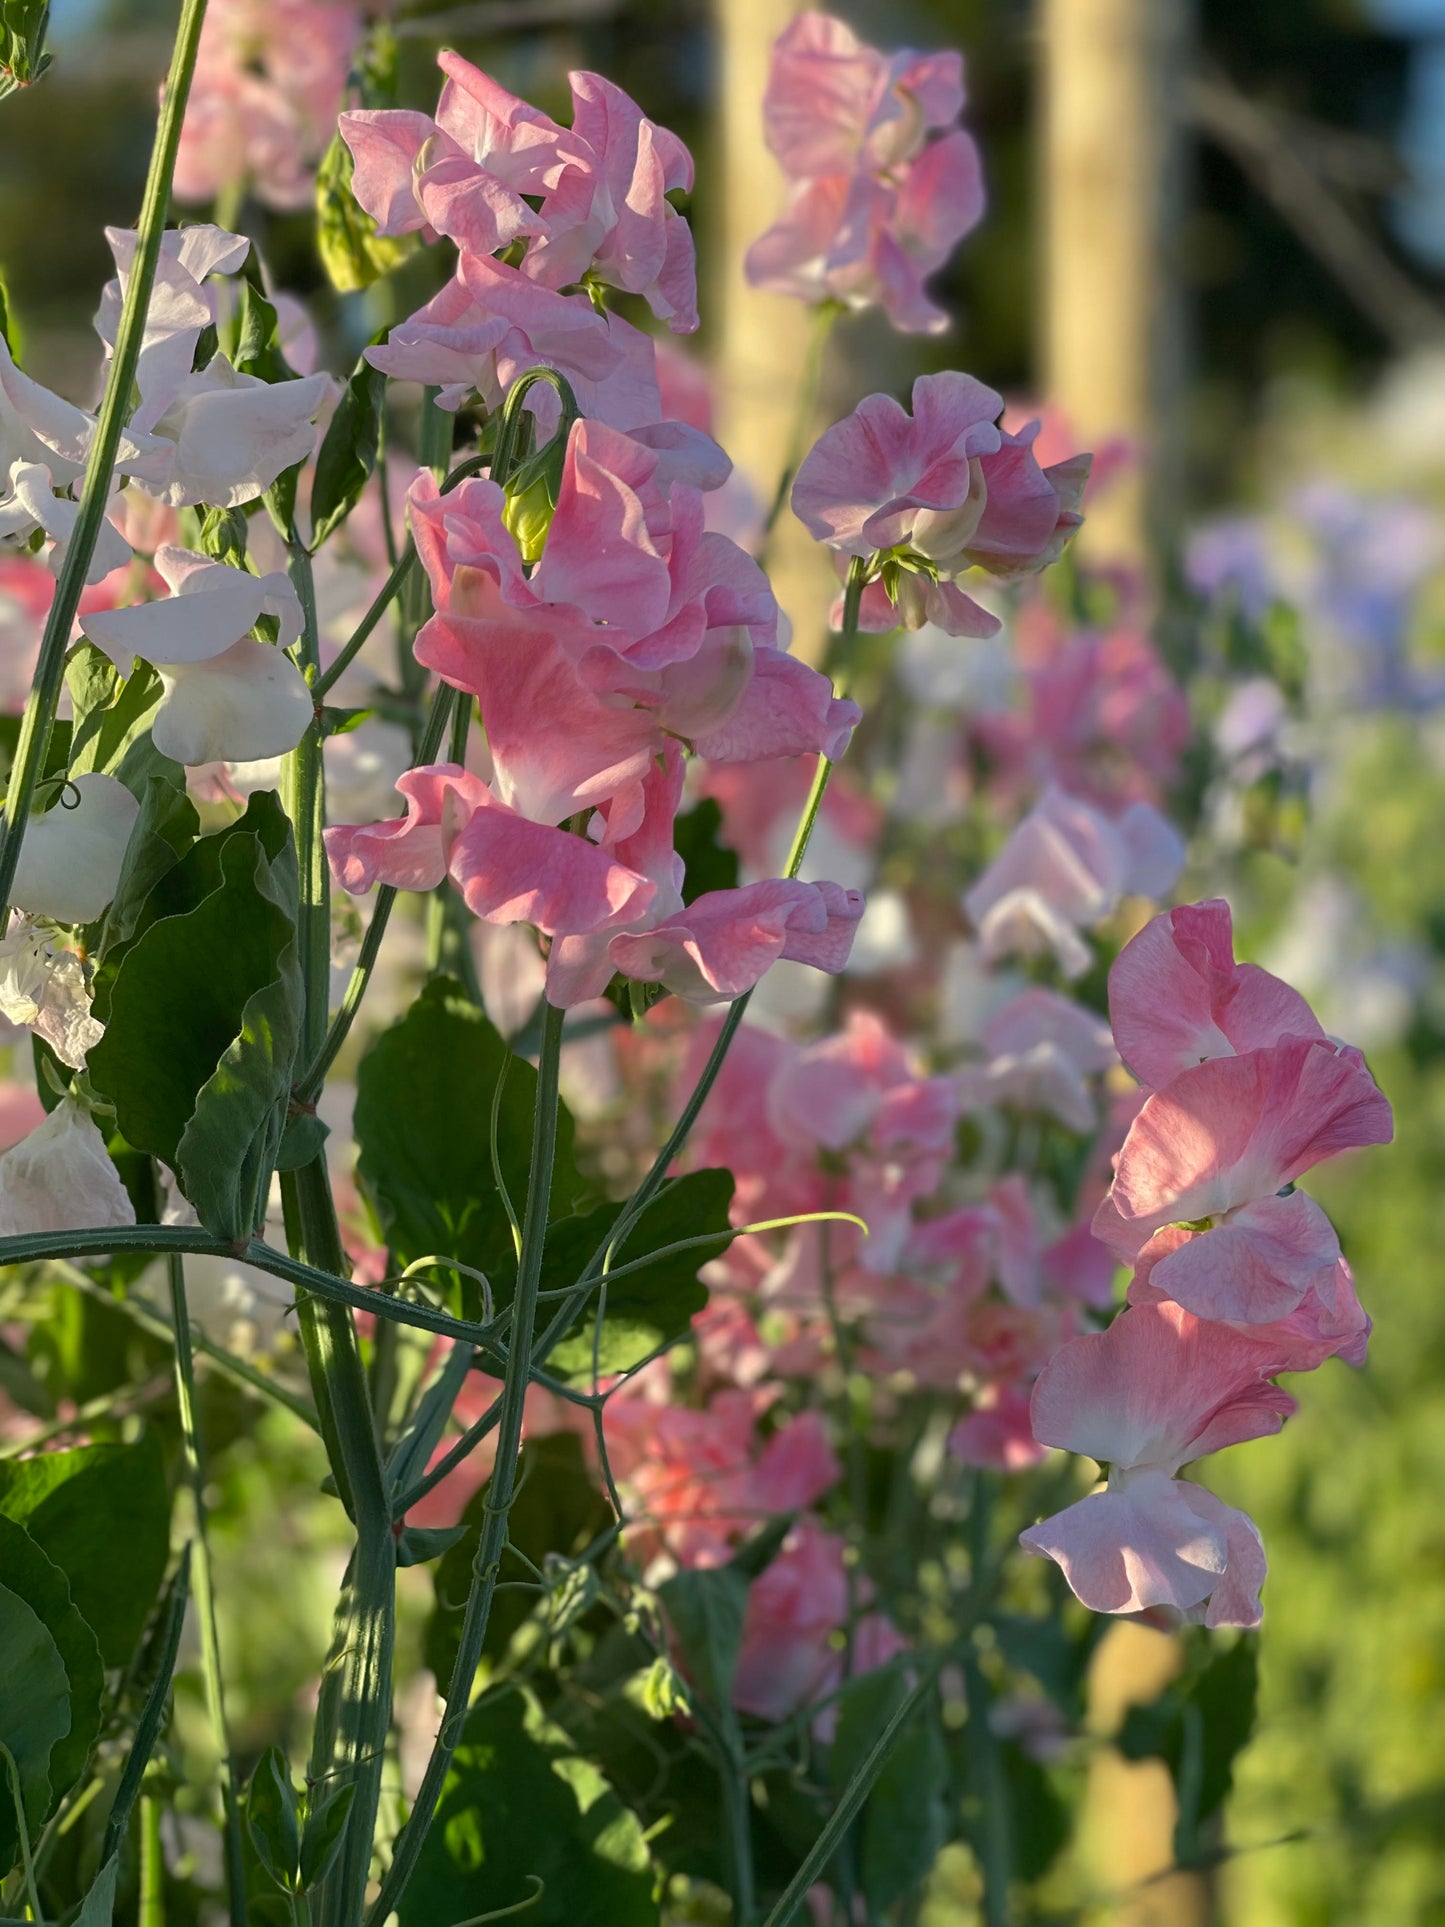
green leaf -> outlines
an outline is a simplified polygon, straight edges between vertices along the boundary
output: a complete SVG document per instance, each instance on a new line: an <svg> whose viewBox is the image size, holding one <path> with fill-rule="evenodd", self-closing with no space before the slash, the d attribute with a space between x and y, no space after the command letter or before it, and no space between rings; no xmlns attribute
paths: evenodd
<svg viewBox="0 0 1445 1927"><path fill-rule="evenodd" d="M880 1916L923 1882L947 1836L948 1764L935 1700L920 1710L904 1730L874 1783L858 1821L858 1872L870 1914ZM910 1684L901 1669L871 1672L851 1682L840 1700L836 1732L829 1756L829 1778L836 1794L844 1789L868 1753L880 1731L908 1697Z"/></svg>
<svg viewBox="0 0 1445 1927"><path fill-rule="evenodd" d="M59 1653L69 1684L70 1715L66 1732L55 1744L50 1760L49 1774L52 1803L64 1795L82 1773L100 1726L104 1676L95 1635L73 1603L64 1574L20 1524L0 1516L0 1583L22 1598L42 1620Z"/></svg>
<svg viewBox="0 0 1445 1927"><path fill-rule="evenodd" d="M107 656L89 641L81 641L72 653L65 673L73 714L69 769L72 776L94 771L115 773L151 725L164 692L159 676L149 664L137 661L129 678L122 678ZM145 779L138 767L145 759L145 752L130 757L132 786ZM147 743L149 754L159 762L168 762Z"/></svg>
<svg viewBox="0 0 1445 1927"><path fill-rule="evenodd" d="M65 1575L74 1604L96 1634L106 1667L128 1665L163 1582L169 1549L170 1499L160 1435L149 1431L134 1445L98 1444L67 1451L46 1452L29 1459L0 1461L0 1514L20 1524Z"/></svg>
<svg viewBox="0 0 1445 1927"><path fill-rule="evenodd" d="M297 1797L291 1782L286 1756L278 1746L272 1746L262 1755L253 1772L246 1797L247 1824L251 1839L266 1870L283 1890L293 1891L300 1876L301 1838Z"/></svg>
<svg viewBox="0 0 1445 1927"><path fill-rule="evenodd" d="M490 1122L493 1095L506 1067L498 1120L499 1160L511 1199L519 1212L526 1193L537 1073L526 1061L511 1054L497 1032L453 979L434 977L400 1022L381 1034L360 1062L354 1127L359 1149L357 1173L395 1260L403 1265L423 1256L449 1255L482 1271L491 1280L498 1309L509 1302L516 1274L513 1239L492 1172ZM567 1211L582 1185L572 1158L573 1120L560 1108L551 1204L553 1215ZM481 1313L479 1287L463 1280L459 1299L468 1317Z"/></svg>
<svg viewBox="0 0 1445 1927"><path fill-rule="evenodd" d="M659 1588L659 1595L677 1640L685 1674L697 1691L718 1711L729 1710L743 1632L750 1577L734 1565L708 1569L683 1569Z"/></svg>
<svg viewBox="0 0 1445 1927"><path fill-rule="evenodd" d="M136 934L154 885L184 857L200 832L199 817L183 785L178 788L164 775L151 775L137 793L141 810L128 842L116 891L104 918L97 950L103 959Z"/></svg>
<svg viewBox="0 0 1445 1927"><path fill-rule="evenodd" d="M706 892L737 887L740 866L738 854L721 843L722 813L716 798L706 797L691 809L677 816L674 825L674 846L685 865L683 892L684 904L690 904Z"/></svg>
<svg viewBox="0 0 1445 1927"><path fill-rule="evenodd" d="M576 1753L566 1733L547 1720L534 1696L519 1688L491 1695L472 1709L430 1833L399 1907L400 1927L439 1927L536 1898L521 1917L533 1927L658 1927L653 1872L640 1821L621 1802L598 1768Z"/></svg>
<svg viewBox="0 0 1445 1927"><path fill-rule="evenodd" d="M113 1855L103 1866L86 1895L79 1912L72 1921L71 1927L112 1927L119 1870L119 1858Z"/></svg>
<svg viewBox="0 0 1445 1927"><path fill-rule="evenodd" d="M288 825L280 842L261 833L275 798L226 832L202 840L154 887L145 912L184 900L214 878L214 888L177 914L160 914L125 948L106 999L106 1035L89 1053L88 1068L94 1085L113 1103L126 1141L171 1165L206 1229L231 1240L253 1231L283 1127L299 1038L303 989L296 949L297 878ZM250 817L258 828L242 830Z"/></svg>
<svg viewBox="0 0 1445 1927"><path fill-rule="evenodd" d="M296 371L287 363L280 344L280 331L275 307L265 294L258 257L253 246L237 279L238 307L236 326L236 350L231 362L237 371L272 384L296 379Z"/></svg>
<svg viewBox="0 0 1445 1927"><path fill-rule="evenodd" d="M522 1479L508 1519L508 1541L535 1567L542 1568L549 1555L576 1556L607 1526L611 1516L588 1471L579 1437L569 1432L528 1440L524 1446ZM462 1517L464 1535L444 1554L434 1573L435 1609L426 1631L425 1659L445 1694L452 1669L488 1497L485 1486L472 1497ZM494 1596L483 1655L495 1664L503 1659L516 1632L547 1602L538 1593L509 1587ZM524 1581L532 1577L522 1559L505 1558L500 1576L506 1581Z"/></svg>
<svg viewBox="0 0 1445 1927"><path fill-rule="evenodd" d="M339 1787L313 1806L306 1820L300 1854L300 1875L302 1891L309 1891L322 1881L339 1856L346 1826L356 1789L353 1781Z"/></svg>
<svg viewBox="0 0 1445 1927"><path fill-rule="evenodd" d="M379 237L374 220L358 204L352 188L353 159L340 133L335 134L318 164L316 189L317 249L323 266L334 288L343 293L356 292L399 267L419 247L419 236Z"/></svg>
<svg viewBox="0 0 1445 1927"><path fill-rule="evenodd" d="M6 1683L0 1699L0 1738L16 1758L28 1829L32 1834L44 1818L50 1803L49 1767L53 1751L69 1730L71 1717L69 1679L60 1652L43 1619L21 1594L0 1583L0 1676ZM18 1853L19 1837L8 1772L0 1761L0 1877L9 1870Z"/></svg>
<svg viewBox="0 0 1445 1927"><path fill-rule="evenodd" d="M361 357L331 418L318 453L311 497L312 537L310 546L314 552L354 508L374 470L378 454L386 376ZM372 346L385 340L385 330L373 338Z"/></svg>
<svg viewBox="0 0 1445 1927"><path fill-rule="evenodd" d="M650 1205L614 1255L614 1267L681 1240L717 1231L718 1242L667 1255L608 1285L597 1364L606 1375L629 1370L664 1343L683 1334L707 1301L707 1290L698 1277L699 1268L726 1248L733 1178L726 1170L711 1169L688 1174L669 1183ZM619 1207L607 1207L549 1225L543 1268L543 1288L560 1288L574 1281L619 1214ZM576 1326L558 1343L548 1367L559 1376L591 1379L598 1300L594 1298Z"/></svg>

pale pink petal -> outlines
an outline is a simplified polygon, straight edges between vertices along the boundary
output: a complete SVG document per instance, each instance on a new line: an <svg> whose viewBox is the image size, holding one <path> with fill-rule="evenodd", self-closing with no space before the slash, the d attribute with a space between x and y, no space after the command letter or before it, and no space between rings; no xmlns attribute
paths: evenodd
<svg viewBox="0 0 1445 1927"><path fill-rule="evenodd" d="M1223 1524L1192 1509L1192 1491L1162 1473L1150 1471L1123 1488L1107 1487L1020 1534L1020 1543L1026 1551L1051 1558L1062 1568L1072 1590L1085 1606L1096 1612L1130 1613L1163 1606L1186 1612L1208 1599L1226 1574L1229 1542Z"/></svg>

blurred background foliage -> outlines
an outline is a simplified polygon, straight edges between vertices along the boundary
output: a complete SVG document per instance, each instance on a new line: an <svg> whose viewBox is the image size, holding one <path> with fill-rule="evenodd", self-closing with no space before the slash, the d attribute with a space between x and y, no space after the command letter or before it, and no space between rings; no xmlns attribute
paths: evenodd
<svg viewBox="0 0 1445 1927"><path fill-rule="evenodd" d="M1387 1927L1445 1919L1445 1309L1439 1247L1445 1228L1445 221L1445 2L1436 0L1199 0L1179 105L1183 184L1172 244L1184 350L1176 489L1161 520L1165 546L1228 601L1294 607L1305 698L1284 739L1290 771L1242 858L1213 854L1207 830L1185 896L1225 891L1254 953L1315 998L1325 1023L1363 1042L1397 1113L1394 1152L1330 1170L1319 1186L1379 1326L1366 1372L1326 1367L1283 1437L1229 1454L1217 1488L1256 1517L1272 1556L1256 1731L1238 1765L1210 1907L1239 1927ZM90 317L109 265L101 226L134 220L174 9L163 0L55 0L52 74L0 113L0 269L31 373L87 400L97 371ZM877 44L962 45L991 195L987 222L959 251L939 293L960 319L952 335L918 343L863 324L849 331L840 385L901 388L920 367L959 364L1006 390L1039 389L1041 163L1037 132L1040 13L1024 0L913 0L840 9ZM704 281L721 273L715 15L707 0L627 0L616 6L485 0L435 17L403 11L404 100L429 101L431 49L442 37L550 111L563 111L568 66L603 69L695 148ZM324 1634L334 1578L291 1555L316 1539L310 1499L277 1509L264 1553L238 1523L270 1493L313 1491L319 1468L284 1463L305 1448L283 1423L216 1458L215 1529L240 1752L277 1740ZM323 284L306 214L277 215L251 204L244 213L280 285L314 299L336 368L376 326L425 297L425 265L345 306ZM1280 187L1280 141L1347 214L1356 272L1326 265L1310 220ZM1213 137L1222 99L1249 108L1262 148ZM930 1926L970 1918L966 1874L953 1894L943 1868ZM1419 306L1382 313L1379 262L1405 278ZM183 1721L187 1748L207 1745L199 1705ZM224 1399L207 1407L217 1446L228 1436ZM1130 1918L1171 1921L1145 1898ZM1192 604L1168 619L1188 636Z"/></svg>

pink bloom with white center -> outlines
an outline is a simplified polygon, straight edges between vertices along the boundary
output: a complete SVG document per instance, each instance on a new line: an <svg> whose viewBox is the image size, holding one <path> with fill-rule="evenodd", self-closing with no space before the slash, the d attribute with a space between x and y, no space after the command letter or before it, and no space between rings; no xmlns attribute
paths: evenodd
<svg viewBox="0 0 1445 1927"><path fill-rule="evenodd" d="M947 372L915 380L911 415L891 396L875 393L823 434L802 463L791 495L793 510L816 538L844 554L865 558L898 551L898 577L874 580L864 592L861 619L864 629L920 626L926 619L953 635L990 636L1000 625L959 588L955 578L976 565L1002 577L1037 571L1056 558L1083 518L1079 512L1088 471L1087 455L1044 471L1032 456L1035 425L1016 436L998 427L1002 398L967 374Z"/></svg>
<svg viewBox="0 0 1445 1927"><path fill-rule="evenodd" d="M1107 1483L1095 1493L1019 1535L1025 1550L1056 1560L1079 1599L1094 1611L1121 1613L1165 1607L1210 1626L1258 1624L1266 1560L1253 1522L1202 1488L1175 1478L1182 1465L1216 1450L1275 1432L1296 1408L1290 1396L1269 1382L1258 1346L1224 1325L1200 1321L1174 1304L1128 1309L1104 1332L1073 1339L1049 1362L1036 1383L1030 1407L1037 1441L1095 1458L1109 1467Z"/></svg>
<svg viewBox="0 0 1445 1927"><path fill-rule="evenodd" d="M1087 969L1092 954L1079 933L1109 918L1126 895L1163 896L1182 868L1185 848L1177 833L1152 806L1139 802L1114 821L1080 800L1051 787L1013 831L1002 850L964 896L964 906L977 927L983 956L991 963L1009 955L1054 955L1064 976L1077 977Z"/></svg>
<svg viewBox="0 0 1445 1927"><path fill-rule="evenodd" d="M523 274L543 286L558 289L593 278L641 296L678 333L697 329L695 256L690 231L666 195L692 189L693 163L682 141L647 118L622 90L595 73L572 72L573 125L565 131L452 51L437 56L447 77L435 117L395 110L346 112L340 128L355 160L353 192L384 235L422 230L451 237L466 256L488 256L524 239Z"/></svg>
<svg viewBox="0 0 1445 1927"><path fill-rule="evenodd" d="M1358 1052L1321 1037L1286 1035L1276 1046L1198 1063L1148 1099L1134 1120L1117 1161L1113 1187L1096 1214L1094 1232L1123 1260L1143 1268L1154 1287L1202 1317L1261 1324L1289 1316L1312 1287L1321 1287L1340 1261L1338 1241L1326 1215L1306 1194L1287 1188L1313 1166L1347 1150L1391 1141L1392 1112Z"/></svg>
<svg viewBox="0 0 1445 1927"><path fill-rule="evenodd" d="M982 216L984 201L980 158L971 136L955 125L964 105L961 55L900 52L890 57L859 42L843 21L809 11L793 21L776 40L763 114L767 142L793 185L782 217L750 248L745 269L753 286L815 302L834 298L855 309L880 304L897 327L909 332L939 332L948 319L927 297L923 283Z"/></svg>
<svg viewBox="0 0 1445 1927"><path fill-rule="evenodd" d="M1109 971L1109 1003L1115 1040L1126 1065L1146 1088L1162 1089L1178 1074L1208 1060L1272 1046L1288 1033L1298 1037L1324 1036L1306 1000L1289 985L1256 965L1235 963L1230 906L1220 898L1177 908L1151 920L1122 950Z"/></svg>
<svg viewBox="0 0 1445 1927"><path fill-rule="evenodd" d="M191 204L212 200L226 189L248 185L271 208L291 209L309 205L313 187L312 165L332 133L361 27L360 9L346 0L211 0L203 30L174 173L176 199Z"/></svg>

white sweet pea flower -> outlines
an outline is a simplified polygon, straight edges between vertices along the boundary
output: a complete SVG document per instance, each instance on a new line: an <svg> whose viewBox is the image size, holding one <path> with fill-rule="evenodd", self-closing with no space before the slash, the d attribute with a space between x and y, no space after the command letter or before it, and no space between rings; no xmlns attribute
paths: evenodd
<svg viewBox="0 0 1445 1927"><path fill-rule="evenodd" d="M28 819L11 892L17 905L29 913L68 925L90 923L101 917L114 895L130 835L139 814L139 805L129 790L115 778L94 772L70 779L57 802L44 814Z"/></svg>
<svg viewBox="0 0 1445 1927"><path fill-rule="evenodd" d="M141 406L133 420L132 429L149 431L147 449L135 462L132 473L139 484L170 506L238 507L261 496L284 470L310 456L317 440L314 419L331 389L330 376L318 374L272 384L236 371L224 355L217 354L203 371L187 375L170 395Z"/></svg>
<svg viewBox="0 0 1445 1927"><path fill-rule="evenodd" d="M215 761L252 761L284 754L298 744L314 713L314 701L301 674L284 650L302 633L300 602L287 576L279 571L261 576L167 544L156 551L155 564L173 592L167 599L89 614L84 620L85 634L128 676L138 655L157 667L165 692L151 731L158 750L188 766ZM262 615L274 616L280 628L276 647L249 633Z"/></svg>
<svg viewBox="0 0 1445 1927"><path fill-rule="evenodd" d="M84 1067L86 1052L102 1037L104 1027L91 1016L91 995L82 958L74 950L54 946L52 934L26 920L20 920L0 944L0 1014L12 1023L24 1026L45 1040L63 1063L74 1070Z"/></svg>
<svg viewBox="0 0 1445 1927"><path fill-rule="evenodd" d="M25 544L38 528L52 544L46 562L58 577L81 509L79 503L54 492L51 467L18 459L9 470L9 495L0 498L0 541ZM86 582L96 584L131 560L133 550L109 520L103 520L87 571Z"/></svg>
<svg viewBox="0 0 1445 1927"><path fill-rule="evenodd" d="M40 1125L0 1157L0 1236L136 1223L134 1208L107 1153L104 1139L85 1107L68 1098Z"/></svg>
<svg viewBox="0 0 1445 1927"><path fill-rule="evenodd" d="M243 263L251 245L247 238L211 224L197 224L164 232L136 375L142 408L159 400L163 408L190 375L195 348L203 329L216 319L216 302L206 283L209 275L234 273ZM109 353L113 353L124 299L134 262L138 238L135 230L108 227L105 231L119 274L104 287L94 325Z"/></svg>
<svg viewBox="0 0 1445 1927"><path fill-rule="evenodd" d="M0 465L8 476L17 462L45 464L57 486L64 486L76 480L83 471L85 449L94 425L90 416L34 382L16 366L4 337L0 332Z"/></svg>

